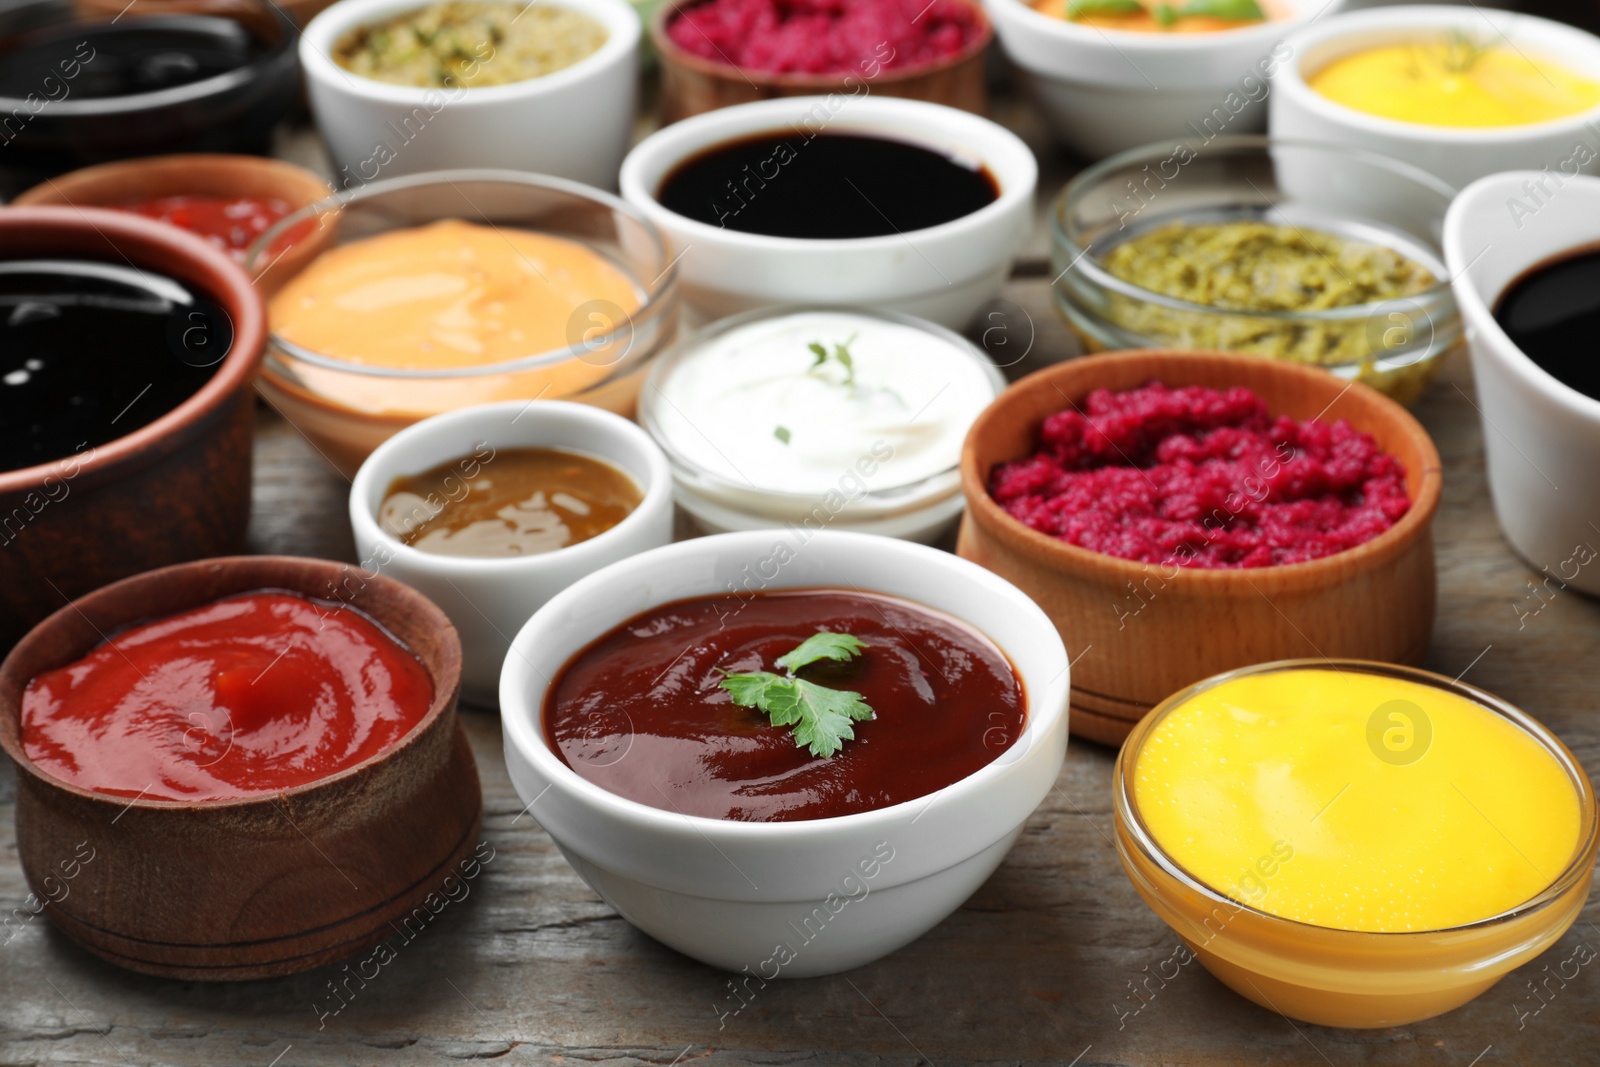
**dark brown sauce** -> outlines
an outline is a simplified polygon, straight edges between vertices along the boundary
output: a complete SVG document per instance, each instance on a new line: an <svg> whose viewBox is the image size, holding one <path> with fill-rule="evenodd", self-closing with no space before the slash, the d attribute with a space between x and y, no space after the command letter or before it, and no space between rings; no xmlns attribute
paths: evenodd
<svg viewBox="0 0 1600 1067"><path fill-rule="evenodd" d="M606 462L585 455L553 449L501 449L441 464L421 473L396 479L389 487L378 513L379 525L405 543L425 551L454 556L509 557L547 553L595 537L622 522L639 504L643 496L637 484L624 472Z"/></svg>
<svg viewBox="0 0 1600 1067"><path fill-rule="evenodd" d="M63 260L0 261L0 470L12 470L61 459L125 436L173 410L209 381L231 343L231 326L213 306L170 278L120 265Z"/></svg>
<svg viewBox="0 0 1600 1067"><path fill-rule="evenodd" d="M1600 399L1600 359L1595 352L1595 339L1600 336L1600 245L1571 250L1539 264L1522 274L1505 290L1495 308L1494 318L1515 345L1540 367L1567 386L1591 398Z"/></svg>
<svg viewBox="0 0 1600 1067"><path fill-rule="evenodd" d="M790 133L769 133L721 143L680 163L662 182L657 197L666 208L702 223L753 234L800 239L846 239L884 236L923 229L962 218L996 201L1000 185L986 167L972 167L934 150L907 142L858 134L797 131Z"/></svg>
<svg viewBox="0 0 1600 1067"><path fill-rule="evenodd" d="M542 722L551 748L582 777L615 794L650 806L697 816L748 821L789 821L841 816L910 801L955 783L995 760L1021 736L1027 715L1022 686L1006 655L985 636L958 620L893 596L828 589L806 589L744 596L723 595L672 602L635 617L603 636L568 661L547 693ZM774 661L820 630L851 633L867 644L856 659L801 667L799 676L820 685L859 692L876 716L853 724L855 737L828 759L797 747L789 727L775 727L761 711L736 705L720 684L726 672L777 671Z"/></svg>

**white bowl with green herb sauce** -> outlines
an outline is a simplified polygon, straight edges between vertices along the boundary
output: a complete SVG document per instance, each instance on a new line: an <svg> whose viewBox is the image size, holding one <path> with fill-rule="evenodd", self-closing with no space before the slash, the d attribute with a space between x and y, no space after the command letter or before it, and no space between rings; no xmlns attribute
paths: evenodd
<svg viewBox="0 0 1600 1067"><path fill-rule="evenodd" d="M409 0L341 0L314 18L301 35L300 56L313 115L333 162L337 188L355 188L379 179L460 167L495 167L543 173L611 190L632 135L637 91L637 58L641 32L637 14L625 0L472 0L452 6ZM511 19L483 17L482 8L504 6Z"/></svg>

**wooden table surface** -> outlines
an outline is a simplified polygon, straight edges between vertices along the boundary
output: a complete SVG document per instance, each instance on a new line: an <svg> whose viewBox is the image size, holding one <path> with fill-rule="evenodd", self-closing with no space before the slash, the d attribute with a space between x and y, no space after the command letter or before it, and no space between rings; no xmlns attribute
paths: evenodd
<svg viewBox="0 0 1600 1067"><path fill-rule="evenodd" d="M517 798L506 776L497 715L469 708L462 713L484 779L486 839L496 852L466 899L452 906L341 1007L329 991L337 966L281 980L215 985L160 980L118 970L77 949L40 915L0 943L0 1064L190 1065L433 1064L482 1059L541 1064L742 1064L897 1067L973 1063L1238 1067L1289 1064L1567 1067L1600 1064L1600 965L1586 966L1564 985L1549 975L1583 946L1600 952L1600 897L1556 947L1453 1014L1415 1025L1379 1031L1339 1031L1292 1022L1235 996L1192 962L1173 973L1177 937L1136 897L1111 846L1111 749L1073 740L1058 782L998 871L960 910L919 940L882 961L843 975L770 984L735 1016L727 976L659 945L624 922L576 876ZM1530 572L1503 544L1490 509L1470 371L1462 359L1449 364L1416 409L1445 459L1444 497L1434 528L1439 557L1439 618L1425 666L1501 694L1554 728L1595 778L1600 776L1595 663L1600 641L1600 603L1566 591L1543 605L1529 595ZM259 416L250 550L354 560L344 482L285 422L264 409ZM1048 256L1041 226L998 305L971 332L1017 373L1079 351L1050 304ZM23 908L28 892L16 857L10 765L0 771L0 909ZM1041 200L1050 198L1078 162L1060 155L1022 113L1006 112L1042 158ZM316 162L317 148L303 132L285 139L282 154Z"/></svg>

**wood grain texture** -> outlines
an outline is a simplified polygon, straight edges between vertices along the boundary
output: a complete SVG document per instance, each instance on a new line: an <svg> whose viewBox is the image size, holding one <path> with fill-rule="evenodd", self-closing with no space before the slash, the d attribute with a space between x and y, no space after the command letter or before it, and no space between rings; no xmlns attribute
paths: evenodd
<svg viewBox="0 0 1600 1067"><path fill-rule="evenodd" d="M849 975L770 985L736 1015L727 976L682 958L632 930L581 883L515 795L504 772L498 718L469 708L461 713L484 782L485 839L496 852L464 901L452 905L362 988L339 967L272 981L217 987L140 978L94 960L30 912L12 835L12 772L0 770L0 1064L264 1066L430 1065L477 1059L542 1065L864 1067L970 1064L1178 1067L1505 1067L1594 1067L1600 1047L1600 958L1563 985L1548 975L1583 946L1600 952L1600 896L1556 948L1459 1011L1418 1025L1369 1033L1297 1025L1241 999L1192 965L1173 970L1177 938L1142 904L1121 870L1111 843L1111 749L1074 740L1058 783L996 874L956 913L907 949ZM1423 666L1502 694L1553 727L1594 777L1600 774L1600 728L1592 667L1600 647L1600 603L1569 592L1531 594L1531 574L1503 545L1489 506L1473 387L1465 359L1448 364L1415 411L1438 445L1446 473L1435 529L1439 590L1437 624ZM343 483L285 423L265 411L259 414L250 549L353 559ZM1047 245L1038 226L1002 299L972 330L1013 377L1079 351L1050 303ZM1045 163L1039 194L1047 201L1078 162L1049 147L1028 112L1003 101L996 106ZM286 155L312 162L318 148L304 136L285 142ZM333 981L350 985L343 1009L328 1015Z"/></svg>

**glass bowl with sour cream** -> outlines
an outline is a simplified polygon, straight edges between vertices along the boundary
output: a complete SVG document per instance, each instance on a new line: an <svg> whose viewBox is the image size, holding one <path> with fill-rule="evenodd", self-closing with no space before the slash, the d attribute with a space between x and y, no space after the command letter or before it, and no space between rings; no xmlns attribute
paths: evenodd
<svg viewBox="0 0 1600 1067"><path fill-rule="evenodd" d="M902 313L810 305L755 311L720 320L660 357L640 394L639 419L670 459L677 502L699 526L710 533L784 527L856 530L930 543L946 533L963 508L957 464L968 427L1006 384L1002 374L978 347L946 328Z"/></svg>

